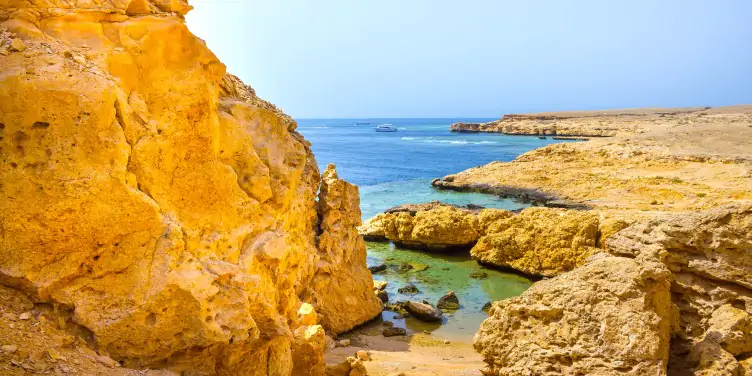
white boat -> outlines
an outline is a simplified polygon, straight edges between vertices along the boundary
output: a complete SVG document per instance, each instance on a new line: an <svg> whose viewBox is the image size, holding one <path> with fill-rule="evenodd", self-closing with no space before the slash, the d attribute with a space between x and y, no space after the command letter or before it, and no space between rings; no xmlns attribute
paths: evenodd
<svg viewBox="0 0 752 376"><path fill-rule="evenodd" d="M397 132L397 128L395 127L391 124L381 124L374 128L375 131L378 132Z"/></svg>

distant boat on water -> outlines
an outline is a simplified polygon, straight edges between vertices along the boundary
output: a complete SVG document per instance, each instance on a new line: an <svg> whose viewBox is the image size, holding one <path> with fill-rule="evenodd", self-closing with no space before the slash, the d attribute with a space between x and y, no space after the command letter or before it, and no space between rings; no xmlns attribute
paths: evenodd
<svg viewBox="0 0 752 376"><path fill-rule="evenodd" d="M372 124L368 121L357 121L353 123L356 125L368 125Z"/></svg>
<svg viewBox="0 0 752 376"><path fill-rule="evenodd" d="M391 124L381 124L374 128L375 131L378 132L397 132L397 128L395 127Z"/></svg>
<svg viewBox="0 0 752 376"><path fill-rule="evenodd" d="M537 138L542 139L547 139L547 137L545 136L540 136Z"/></svg>

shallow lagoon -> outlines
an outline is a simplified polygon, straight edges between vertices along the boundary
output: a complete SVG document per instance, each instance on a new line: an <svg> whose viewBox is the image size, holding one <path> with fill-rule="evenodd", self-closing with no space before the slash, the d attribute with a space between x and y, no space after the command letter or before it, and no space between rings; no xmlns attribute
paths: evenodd
<svg viewBox="0 0 752 376"><path fill-rule="evenodd" d="M442 338L466 341L472 339L480 324L488 315L481 309L488 301L495 301L519 295L529 287L531 283L528 279L517 275L484 268L471 259L468 254L428 253L398 248L387 242L367 242L369 266L383 263L387 265L387 271L374 274L374 280L388 281L387 290L390 302L410 300L426 300L435 306L439 298L449 291L454 291L460 300L461 308L454 312L446 311L443 323L426 323L411 317L394 320L395 313L387 311L382 312L382 319L394 322L396 326L406 328L410 331L419 332L426 330ZM398 288L412 282L421 292L414 295L406 295L398 293ZM399 273L396 268L403 263L412 264L414 268L406 272ZM488 276L483 279L475 279L468 276L473 272L485 272Z"/></svg>

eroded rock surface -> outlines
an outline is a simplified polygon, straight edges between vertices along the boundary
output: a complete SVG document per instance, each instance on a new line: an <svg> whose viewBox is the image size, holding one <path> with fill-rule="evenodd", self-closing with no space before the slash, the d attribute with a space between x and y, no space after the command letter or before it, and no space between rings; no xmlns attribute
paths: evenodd
<svg viewBox="0 0 752 376"><path fill-rule="evenodd" d="M743 367L741 363L752 350L752 333L750 313L752 313L752 207L721 208L689 215L676 215L665 219L639 223L620 232L607 242L610 253L638 258L650 255L666 264L673 274L672 291L672 301L678 311L673 334L670 369L677 372L702 371L706 374L724 374L717 369L732 370L731 374L738 374Z"/></svg>
<svg viewBox="0 0 752 376"><path fill-rule="evenodd" d="M752 286L749 279L752 274L752 206L721 208L703 212L664 216L658 219L638 222L618 232L606 241L606 250L613 255L601 254L594 256L585 265L551 279L537 283L520 297L495 303L491 316L482 326L476 338L476 346L483 354L492 371L501 374L519 374L524 367L538 367L540 374L577 372L600 374L744 375L748 372L752 350ZM610 330L612 324L632 335L626 343L610 342L621 337ZM594 353L598 359L590 359Z"/></svg>
<svg viewBox="0 0 752 376"><path fill-rule="evenodd" d="M311 374L320 371L323 332L314 321L301 322L298 311L304 300L311 302L326 329L337 333L373 317L380 304L372 292L372 284L355 228L359 220L357 191L328 170L317 210L316 196L321 179L307 141L295 131L296 123L224 70L225 66L189 31L181 18L190 8L185 1L10 1L0 2L0 53L0 228L0 282L28 294L37 303L48 302L71 311L73 321L91 332L95 348L130 367L155 367L206 374ZM332 287L339 278L342 289Z"/></svg>
<svg viewBox="0 0 752 376"><path fill-rule="evenodd" d="M502 268L512 269L531 276L554 276L573 269L594 253L599 252L603 241L630 223L594 212L552 208L534 207L525 209L516 214L505 210L493 209L482 209L474 210L443 204L430 204L409 205L389 210L371 219L358 229L364 237L374 240L389 240L401 245L420 249L441 250L448 248L468 250L473 258L485 264Z"/></svg>
<svg viewBox="0 0 752 376"><path fill-rule="evenodd" d="M500 375L551 375L572 374L605 375L664 375L668 358L671 322L670 273L661 263L640 263L632 259L601 254L573 271L535 284L521 296L495 303L475 338L475 347L483 356L489 367L485 374Z"/></svg>

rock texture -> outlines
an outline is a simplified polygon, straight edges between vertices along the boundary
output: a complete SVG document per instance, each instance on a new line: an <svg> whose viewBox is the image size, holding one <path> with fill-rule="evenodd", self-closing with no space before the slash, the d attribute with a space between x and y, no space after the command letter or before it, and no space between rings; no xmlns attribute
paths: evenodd
<svg viewBox="0 0 752 376"><path fill-rule="evenodd" d="M129 367L156 367L205 374L315 374L321 370L323 330L306 315L297 315L303 301L311 302L325 328L336 333L373 318L380 310L365 263L365 253L354 227L359 223L357 189L337 179L333 169L326 172L317 209L316 196L320 184L319 173L308 143L295 131L296 123L233 76L226 74L224 65L186 27L181 17L191 8L185 1L9 1L0 2L0 45L7 54L0 54L0 168L0 283L26 293L36 304L49 304L71 313L71 321L90 332L94 348Z"/></svg>
<svg viewBox="0 0 752 376"><path fill-rule="evenodd" d="M529 275L540 276L554 276L573 269L577 266L582 265L589 256L598 251L596 247L599 241L599 215L593 212L546 208L528 208L513 216L493 222L487 229L485 234L471 250L471 256L482 263L516 270Z"/></svg>
<svg viewBox="0 0 752 376"><path fill-rule="evenodd" d="M495 303L491 316L482 326L476 338L476 347L484 356L492 374L520 374L525 367L535 367L534 374L565 374L581 372L597 374L745 375L748 371L752 352L752 232L752 206L722 208L691 214L671 215L648 221L640 221L618 232L606 241L608 254L595 255L585 265L551 279L537 283L520 297Z"/></svg>
<svg viewBox="0 0 752 376"><path fill-rule="evenodd" d="M573 271L549 280L538 282L521 296L495 303L475 338L475 346L488 364L487 374L500 375L559 375L563 374L614 375L664 375L668 358L671 322L669 270L660 263L640 263L628 258L600 255L585 265Z"/></svg>
<svg viewBox="0 0 752 376"><path fill-rule="evenodd" d="M535 277L549 277L571 270L580 265L591 255L600 251L604 240L623 228L628 226L630 222L595 212L537 207L527 208L516 214L505 210L489 209L472 210L444 204L429 203L405 206L411 210L391 209L373 218L358 229L365 237L372 240L387 240L414 248L433 250L441 250L451 247L455 249L468 250L473 258L484 264L501 268L510 269Z"/></svg>
<svg viewBox="0 0 752 376"><path fill-rule="evenodd" d="M475 213L469 210L449 205L437 205L428 210L404 211L397 211L380 214L370 220L358 229L366 239L375 240L388 239L404 247L434 250L460 249L472 246L478 239L477 223Z"/></svg>
<svg viewBox="0 0 752 376"><path fill-rule="evenodd" d="M320 260L317 264L317 271L306 292L304 299L312 302L323 316L321 323L326 329L335 333L340 333L351 329L355 326L379 315L382 310L381 300L372 292L374 286L370 271L365 267L366 247L364 242L357 232L357 228L361 223L361 216L358 187L338 178L334 165L329 164L323 175L319 197L320 235L318 239L318 248L321 254Z"/></svg>
<svg viewBox="0 0 752 376"><path fill-rule="evenodd" d="M741 361L747 358L752 350L752 331L750 327L752 308L752 206L716 209L691 215L679 215L637 224L620 232L607 242L611 253L632 257L642 257L649 254L665 263L673 273L672 300L678 312L673 333L671 369L678 373L696 369L707 374L725 374L713 369L720 368L730 370L728 374L740 374L742 368Z"/></svg>

